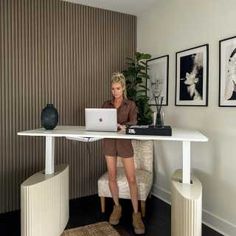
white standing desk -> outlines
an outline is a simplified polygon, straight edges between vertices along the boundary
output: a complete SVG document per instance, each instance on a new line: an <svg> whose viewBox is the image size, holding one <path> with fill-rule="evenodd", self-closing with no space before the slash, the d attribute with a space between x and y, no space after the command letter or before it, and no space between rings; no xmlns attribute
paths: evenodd
<svg viewBox="0 0 236 236"><path fill-rule="evenodd" d="M171 236L199 236L201 231L201 188L199 188L199 197L197 201L193 200L186 200L186 188L187 190L187 195L191 195L196 192L193 185L190 184L191 178L191 153L190 146L191 142L207 142L208 138L199 132L194 130L172 128L172 136L136 135L125 134L124 132L90 132L85 130L85 127L79 126L58 126L53 130L46 130L42 128L33 130L18 132L18 135L27 136L44 136L46 139L45 162L45 173L41 172L35 174L25 181L21 187L21 208L22 220L21 224L22 236L59 236L63 231L69 218L69 190L68 181L69 183L68 166L54 169L54 153L55 137L61 137L86 142L94 141L105 138L126 139L176 141L182 142L182 175L182 179L181 183L177 182L180 186L180 190L176 186L172 193L176 199L172 205L172 214L174 217L171 224L174 230ZM191 203L194 207L195 202L197 202L198 210L197 220L195 220L195 213L185 205L189 206ZM183 223L179 223L178 219L187 218L186 222L180 230L178 226ZM51 228L44 228L45 221ZM184 203L178 206L182 199ZM189 219L194 219L190 223ZM189 235L190 230L193 234ZM197 224L197 230L194 229Z"/></svg>
<svg viewBox="0 0 236 236"><path fill-rule="evenodd" d="M54 174L54 145L56 137L61 137L72 138L80 140L89 141L93 138L101 139L105 138L126 139L151 140L155 140L178 141L182 142L182 167L183 171L182 182L185 183L190 183L191 165L191 153L190 146L191 142L207 142L208 138L198 131L185 129L172 128L172 136L165 136L143 135L132 135L126 134L119 132L96 132L86 131L84 126L58 126L53 130L46 130L43 128L32 130L18 132L18 135L27 136L43 136L46 138L45 163L45 174Z"/></svg>

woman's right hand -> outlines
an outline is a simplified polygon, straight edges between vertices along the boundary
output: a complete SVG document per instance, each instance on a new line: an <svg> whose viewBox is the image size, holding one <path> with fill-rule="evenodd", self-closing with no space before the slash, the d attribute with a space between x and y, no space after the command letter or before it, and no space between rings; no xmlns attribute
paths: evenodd
<svg viewBox="0 0 236 236"><path fill-rule="evenodd" d="M125 131L126 130L126 126L125 125L117 124L117 130L120 131Z"/></svg>

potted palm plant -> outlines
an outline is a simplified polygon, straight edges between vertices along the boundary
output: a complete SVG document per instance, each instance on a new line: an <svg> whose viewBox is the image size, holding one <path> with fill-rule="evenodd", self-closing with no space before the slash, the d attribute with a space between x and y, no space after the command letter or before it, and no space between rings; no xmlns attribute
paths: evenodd
<svg viewBox="0 0 236 236"><path fill-rule="evenodd" d="M127 93L127 95L128 99L133 100L136 104L138 108L138 125L148 125L152 124L153 120L153 113L151 109L149 103L148 105L149 98L147 95L148 88L147 87L147 81L149 77L147 73L147 67L146 60L150 59L152 55L144 53L136 52L134 58L128 58L126 59L127 69L123 71L123 73L126 79Z"/></svg>

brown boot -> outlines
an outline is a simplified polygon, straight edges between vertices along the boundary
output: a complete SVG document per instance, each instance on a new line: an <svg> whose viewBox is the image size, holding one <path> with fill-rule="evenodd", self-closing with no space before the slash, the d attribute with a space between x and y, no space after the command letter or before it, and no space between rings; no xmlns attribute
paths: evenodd
<svg viewBox="0 0 236 236"><path fill-rule="evenodd" d="M109 221L109 222L111 225L115 225L119 224L119 222L121 217L122 211L122 207L119 205L114 205L113 210L113 211L110 216Z"/></svg>
<svg viewBox="0 0 236 236"><path fill-rule="evenodd" d="M133 216L133 224L134 230L136 234L144 234L145 232L145 227L142 220L141 214L140 212L136 213L134 211Z"/></svg>

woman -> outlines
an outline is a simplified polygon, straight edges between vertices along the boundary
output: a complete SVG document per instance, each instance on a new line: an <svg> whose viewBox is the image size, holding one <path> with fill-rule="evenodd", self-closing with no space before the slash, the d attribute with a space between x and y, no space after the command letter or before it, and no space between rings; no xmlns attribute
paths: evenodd
<svg viewBox="0 0 236 236"><path fill-rule="evenodd" d="M134 230L136 234L142 234L146 231L142 220L140 212L138 212L138 192L135 173L135 168L133 154L133 149L132 145L131 140L125 139L103 139L103 149L105 156L107 165L109 180L109 186L114 203L113 211L109 219L110 224L114 225L118 224L121 217L122 209L119 203L119 191L116 179L117 171L117 156L122 157L122 162L124 167L130 190L130 194L133 208L133 222ZM125 77L120 73L114 73L111 80L111 90L113 98L112 100L107 101L103 104L103 108L116 108L117 110L118 130L125 130L126 125L133 125L137 123L137 110L136 106L134 102L127 99L126 94L126 90Z"/></svg>

